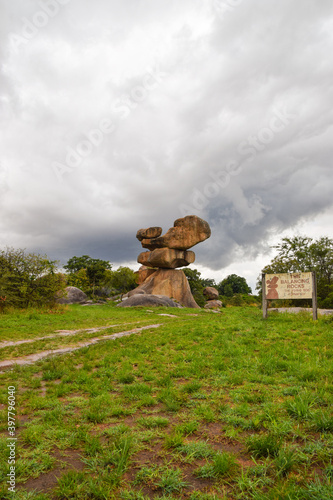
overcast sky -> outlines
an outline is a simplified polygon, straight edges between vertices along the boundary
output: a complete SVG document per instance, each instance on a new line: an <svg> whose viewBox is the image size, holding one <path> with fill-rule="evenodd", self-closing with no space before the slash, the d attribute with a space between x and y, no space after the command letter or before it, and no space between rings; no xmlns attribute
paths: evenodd
<svg viewBox="0 0 333 500"><path fill-rule="evenodd" d="M331 0L74 0L2 0L0 6L0 59L1 63L0 114L0 247L11 246L46 254L64 263L71 257L85 254L110 261L116 265L134 263L142 248L135 237L137 229L157 225L165 232L177 218L194 213L209 222L213 233L210 239L194 248L197 258L191 267L201 269L204 274L223 279L230 271L245 276L252 286L261 269L272 257L271 245L285 235L301 234L332 237L333 191L332 161L333 73L333 4Z"/></svg>

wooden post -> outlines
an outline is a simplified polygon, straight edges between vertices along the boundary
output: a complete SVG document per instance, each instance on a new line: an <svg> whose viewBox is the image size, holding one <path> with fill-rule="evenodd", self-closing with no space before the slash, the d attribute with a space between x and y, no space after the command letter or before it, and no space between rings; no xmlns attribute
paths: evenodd
<svg viewBox="0 0 333 500"><path fill-rule="evenodd" d="M263 272L262 277L262 302L263 318L266 319L267 319L268 315L268 310L267 312L268 306L268 302L266 298L266 288L265 279L265 275Z"/></svg>
<svg viewBox="0 0 333 500"><path fill-rule="evenodd" d="M314 272L312 272L312 304L313 316L313 320L317 320L318 319L317 306L317 292L316 273Z"/></svg>

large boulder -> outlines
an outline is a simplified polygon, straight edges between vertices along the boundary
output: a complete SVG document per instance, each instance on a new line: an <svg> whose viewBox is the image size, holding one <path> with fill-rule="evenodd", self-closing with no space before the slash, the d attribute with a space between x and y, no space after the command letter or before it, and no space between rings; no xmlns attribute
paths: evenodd
<svg viewBox="0 0 333 500"><path fill-rule="evenodd" d="M138 257L137 261L145 266L153 267L174 269L174 268L187 266L195 261L195 256L194 252L190 251L179 250L167 248L157 248L150 252L149 251L140 253Z"/></svg>
<svg viewBox="0 0 333 500"><path fill-rule="evenodd" d="M65 292L63 296L59 298L56 299L56 302L60 304L66 304L85 303L88 298L86 294L83 291L76 287L70 286L69 286L65 288Z"/></svg>
<svg viewBox="0 0 333 500"><path fill-rule="evenodd" d="M209 300L213 300L218 299L219 293L217 289L213 287L206 287L205 289L204 287L203 294Z"/></svg>
<svg viewBox="0 0 333 500"><path fill-rule="evenodd" d="M174 299L185 307L195 308L199 308L192 295L188 281L183 271L172 269L158 269L149 277L145 280L146 281L134 290L138 291L143 290L146 294L161 295Z"/></svg>
<svg viewBox="0 0 333 500"><path fill-rule="evenodd" d="M190 215L183 218L177 219L174 223L174 227L169 229L165 235L159 237L149 238L143 238L141 241L142 246L151 250L158 248L166 247L171 249L186 250L203 241L210 237L211 233L210 227L208 223L202 219L194 215Z"/></svg>
<svg viewBox="0 0 333 500"><path fill-rule="evenodd" d="M182 306L175 302L167 296L147 294L137 294L130 296L132 297L127 298L117 305L117 307L123 307L146 306L150 307L155 306L172 307L176 307L178 308Z"/></svg>

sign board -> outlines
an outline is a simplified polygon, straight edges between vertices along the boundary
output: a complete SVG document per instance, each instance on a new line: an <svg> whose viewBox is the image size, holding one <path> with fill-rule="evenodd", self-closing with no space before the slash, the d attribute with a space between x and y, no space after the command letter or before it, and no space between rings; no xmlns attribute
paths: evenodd
<svg viewBox="0 0 333 500"><path fill-rule="evenodd" d="M287 273L283 274L265 274L266 286L266 299L312 299L312 272L306 273L295 273L291 274Z"/></svg>
<svg viewBox="0 0 333 500"><path fill-rule="evenodd" d="M267 300L292 299L312 299L313 313L313 318L317 320L317 303L316 280L315 272L305 272L303 273L264 274L262 276L263 309L264 318L267 318Z"/></svg>

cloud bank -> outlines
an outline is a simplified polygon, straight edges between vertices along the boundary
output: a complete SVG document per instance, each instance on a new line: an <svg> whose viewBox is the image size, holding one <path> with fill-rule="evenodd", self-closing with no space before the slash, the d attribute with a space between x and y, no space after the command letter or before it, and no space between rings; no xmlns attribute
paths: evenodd
<svg viewBox="0 0 333 500"><path fill-rule="evenodd" d="M72 256L85 254L119 263L135 260L140 250L135 234L138 228L159 225L166 231L176 219L187 214L196 214L208 221L212 229L212 237L197 247L197 262L214 271L267 251L268 239L331 210L333 205L331 163L333 100L333 6L331 1L216 0L212 1L138 0L111 1L65 0L8 1L2 3L0 46L1 75L0 86L1 133L0 186L0 246L24 247L65 261ZM326 235L332 237L331 226L325 226Z"/></svg>

